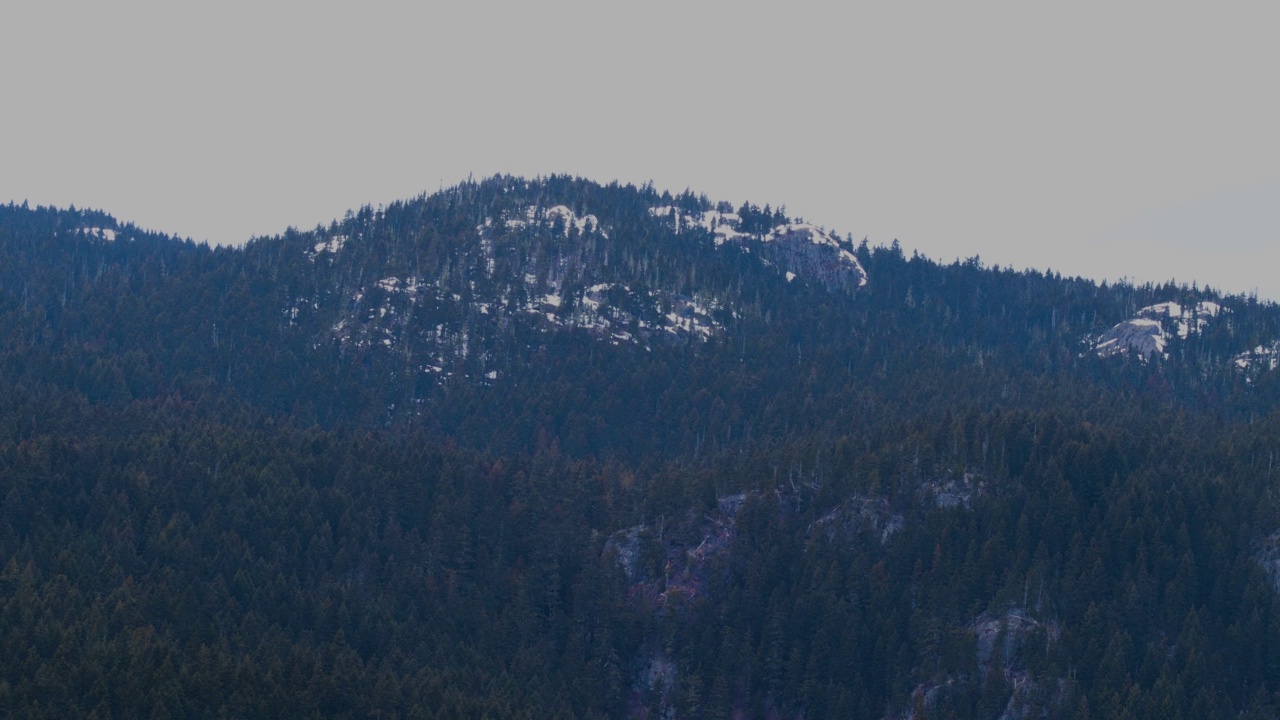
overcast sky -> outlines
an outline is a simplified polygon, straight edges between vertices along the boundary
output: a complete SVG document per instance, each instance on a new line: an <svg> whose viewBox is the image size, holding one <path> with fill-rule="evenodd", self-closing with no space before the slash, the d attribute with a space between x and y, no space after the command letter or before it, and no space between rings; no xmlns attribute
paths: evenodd
<svg viewBox="0 0 1280 720"><path fill-rule="evenodd" d="M786 205L790 213L881 245L894 240L941 261L980 255L984 262L1114 279L1191 281L1280 300L1280 95L1276 88L1280 56L1275 5L1130 8L1117 3L884 3L863 9L792 3L759 10L729 2L474 2L441 10L440 3L118 2L26 2L7 2L0 34L0 67L6 69L0 114L0 200L99 208L140 226L223 244L325 222L365 203L375 205L496 173L527 175L560 173L704 192L713 199Z"/></svg>

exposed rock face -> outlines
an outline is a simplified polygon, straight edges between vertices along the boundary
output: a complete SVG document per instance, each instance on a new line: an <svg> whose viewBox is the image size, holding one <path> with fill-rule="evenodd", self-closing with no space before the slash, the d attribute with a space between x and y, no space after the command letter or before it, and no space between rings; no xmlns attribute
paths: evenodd
<svg viewBox="0 0 1280 720"><path fill-rule="evenodd" d="M613 553L616 560L623 571L628 583L637 583L640 579L640 547L642 535L649 531L648 525L640 525L619 531L611 536L606 542L604 548L606 553Z"/></svg>
<svg viewBox="0 0 1280 720"><path fill-rule="evenodd" d="M1262 541L1260 548L1254 554L1254 558L1270 578L1276 591L1280 593L1280 530L1277 530Z"/></svg>
<svg viewBox="0 0 1280 720"><path fill-rule="evenodd" d="M658 717L671 720L676 719L675 697L678 678L678 666L675 660L666 653L649 648L641 652L634 673L636 680L629 703L631 717Z"/></svg>
<svg viewBox="0 0 1280 720"><path fill-rule="evenodd" d="M931 499L935 506L941 508L961 507L965 509L971 509L974 500L984 495L987 491L987 482L975 474L965 472L959 478L948 477L923 483L920 489L921 494L927 499Z"/></svg>
<svg viewBox="0 0 1280 720"><path fill-rule="evenodd" d="M867 274L851 251L842 245L841 241L832 234L809 224L789 224L774 228L765 238L779 266L798 277L811 279L829 288L850 289L863 286L867 283Z"/></svg>
<svg viewBox="0 0 1280 720"><path fill-rule="evenodd" d="M1000 687L1008 694L998 720L1029 720L1042 717L1052 709L1068 707L1076 690L1068 679L1033 675L1028 669L1027 656L1059 641L1060 629L1056 622L1037 619L1024 607L1011 607L1002 612L982 613L963 629L974 635L978 677L961 668L953 668L943 675L917 685L905 703L905 709L892 717L904 720L916 720L921 717L945 716L949 706L974 691L975 687Z"/></svg>
<svg viewBox="0 0 1280 720"><path fill-rule="evenodd" d="M758 251L762 260L779 268L790 281L797 279L818 283L830 289L851 289L866 285L869 277L853 252L852 243L818 226L801 222L777 224L765 231L747 232L742 219L737 213L715 210L691 214L669 206L650 208L650 215L670 222L677 233L704 230L712 234L716 246L737 245L747 252Z"/></svg>
<svg viewBox="0 0 1280 720"><path fill-rule="evenodd" d="M1129 353L1145 358L1163 354L1166 341L1166 337L1158 321L1144 318L1135 318L1118 324L1101 336L1096 343L1096 353L1103 358Z"/></svg>
<svg viewBox="0 0 1280 720"><path fill-rule="evenodd" d="M695 601L703 595L709 562L729 552L736 533L733 514L725 512L723 500L720 512L695 524L677 527L673 524L666 528L642 525L618 531L605 542L604 551L613 554L629 584L629 595L633 601L644 603L659 611L671 602L680 603Z"/></svg>
<svg viewBox="0 0 1280 720"><path fill-rule="evenodd" d="M1043 624L1023 608L1014 607L1007 610L1002 614L984 613L976 618L970 627L977 637L976 651L980 668L984 674L988 671L997 651L1001 654L1000 658L1002 666L1008 668L1017 667L1017 655L1023 648L1030 636L1043 628L1050 641L1056 640L1059 631L1056 623Z"/></svg>
<svg viewBox="0 0 1280 720"><path fill-rule="evenodd" d="M719 498L715 513L700 518L688 517L685 522L635 526L614 532L603 547L605 555L613 554L628 582L627 598L630 603L657 617L684 613L703 600L710 567L715 560L728 554L737 532L735 522L738 511L747 499L746 493ZM629 704L632 716L674 718L676 689L681 677L679 665L656 636L648 639L630 665L631 691Z"/></svg>
<svg viewBox="0 0 1280 720"><path fill-rule="evenodd" d="M1167 342L1173 334L1182 339L1202 333L1209 322L1220 314L1222 306L1210 301L1203 301L1193 305L1184 306L1176 302L1168 301L1145 307L1139 310L1135 317L1119 323L1098 338L1094 343L1095 353L1104 358L1129 353L1145 359L1164 355Z"/></svg>
<svg viewBox="0 0 1280 720"><path fill-rule="evenodd" d="M809 528L810 533L821 532L830 540L840 537L854 536L863 531L868 531L874 534L882 544L887 542L892 535L902 529L905 522L903 516L892 512L888 500L881 498L868 498L856 496L851 498L816 520Z"/></svg>

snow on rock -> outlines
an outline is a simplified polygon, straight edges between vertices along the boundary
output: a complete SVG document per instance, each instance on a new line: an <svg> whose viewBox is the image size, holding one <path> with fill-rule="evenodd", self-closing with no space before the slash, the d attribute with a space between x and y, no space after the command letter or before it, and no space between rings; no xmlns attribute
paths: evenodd
<svg viewBox="0 0 1280 720"><path fill-rule="evenodd" d="M1193 333L1197 334L1203 331L1210 319L1215 317L1221 312L1221 306L1214 302L1204 300L1193 307L1184 307L1178 303L1170 301L1146 307L1138 311L1138 317L1149 317L1161 319L1167 318L1174 321L1179 338L1186 339Z"/></svg>
<svg viewBox="0 0 1280 720"><path fill-rule="evenodd" d="M359 348L375 346L390 348L398 342L404 327L412 315L412 308L430 295L437 301L442 297L419 278L390 276L376 281L351 293L344 302L344 317L331 327L330 332L343 345ZM296 320L297 312L290 309L290 320ZM311 301L313 309L320 309L319 301ZM306 298L299 298L295 304L306 302Z"/></svg>
<svg viewBox="0 0 1280 720"><path fill-rule="evenodd" d="M828 286L852 285L860 287L867 283L867 274L852 251L852 244L823 228L807 223L787 223L775 226L763 235L754 235L742 231L742 219L737 213L716 210L688 213L671 206L660 206L649 209L650 215L657 218L670 218L676 234L698 229L710 232L717 247L730 243L740 244L745 251L750 248L742 244L745 240L756 239L773 247L789 282L799 277L818 281Z"/></svg>
<svg viewBox="0 0 1280 720"><path fill-rule="evenodd" d="M1237 368L1244 371L1262 372L1275 370L1280 364L1280 341L1274 341L1269 344L1256 346L1253 350L1247 351L1234 357L1234 363Z"/></svg>
<svg viewBox="0 0 1280 720"><path fill-rule="evenodd" d="M649 213L655 217L665 218L672 217L676 234L699 228L712 233L716 245L750 236L746 233L740 232L741 217L736 213L714 210L710 210L694 214L685 213L671 206L650 207Z"/></svg>
<svg viewBox="0 0 1280 720"><path fill-rule="evenodd" d="M1134 317L1119 323L1095 340L1094 349L1098 356L1105 358L1123 354L1132 353L1144 359L1154 356L1165 356L1165 348L1173 334L1182 339L1202 333L1212 319L1217 317L1223 310L1217 302L1203 301L1191 306L1184 306L1178 302L1168 301L1148 306L1138 310Z"/></svg>
<svg viewBox="0 0 1280 720"><path fill-rule="evenodd" d="M697 336L705 339L711 337L721 326L713 317L712 313L720 307L713 301L700 301L699 299L682 296L673 297L672 310L663 317L668 321L663 329L672 334L684 336Z"/></svg>
<svg viewBox="0 0 1280 720"><path fill-rule="evenodd" d="M595 215L588 214L580 217L567 207L559 204L547 210L545 216L548 223L553 223L558 220L563 222L564 235L568 236L572 227L581 233L587 233L599 229L599 221ZM529 217L532 221L534 217L531 208ZM608 237L607 233L601 231L602 237Z"/></svg>
<svg viewBox="0 0 1280 720"><path fill-rule="evenodd" d="M861 287L867 284L867 274L852 251L835 234L808 223L792 223L775 227L763 238L765 242L782 247L782 260L790 269L799 271L799 275L817 279L827 286L842 284L851 279L854 285Z"/></svg>
<svg viewBox="0 0 1280 720"><path fill-rule="evenodd" d="M563 204L544 209L533 207L526 208L522 216L502 219L486 218L482 224L477 227L477 232L481 235L483 240L491 229L501 221L508 230L532 227L557 229L567 238L574 229L583 234L598 232L602 238L608 238L608 233L601 229L598 218L594 214L579 215Z"/></svg>
<svg viewBox="0 0 1280 720"><path fill-rule="evenodd" d="M465 329L443 325L425 334L414 326L414 318L424 312L439 312L448 307L469 303L456 317L473 317L478 323L480 317L528 318L542 332L569 329L587 330L611 345L636 345L650 350L649 343L663 338L676 341L707 340L724 329L724 320L737 316L712 297L682 295L662 290L635 290L622 283L597 283L587 286L566 287L559 279L540 278L532 273L519 276L516 282L526 286L519 303L506 291L490 296L465 298L425 278L389 276L353 290L342 303L342 318L330 327L330 335L343 346L357 348L393 348L406 338L418 338L441 353L439 366L447 367L451 358L466 357L468 347ZM297 325L305 304L319 305L301 297L284 311L291 325Z"/></svg>
<svg viewBox="0 0 1280 720"><path fill-rule="evenodd" d="M347 241L346 235L336 235L327 240L316 243L313 248L312 259L317 256L323 253L335 254L340 250Z"/></svg>
<svg viewBox="0 0 1280 720"><path fill-rule="evenodd" d="M1167 337L1159 321L1145 318L1135 318L1118 324L1098 338L1095 344L1095 351L1101 357L1106 358L1131 352L1145 359L1154 355L1163 355Z"/></svg>
<svg viewBox="0 0 1280 720"><path fill-rule="evenodd" d="M92 227L87 228L80 228L77 232L84 235L101 239L110 242L115 241L117 237L116 230L108 228Z"/></svg>
<svg viewBox="0 0 1280 720"><path fill-rule="evenodd" d="M637 291L622 283L599 283L570 290L554 279L543 280L544 292L534 292L539 286L539 278L529 273L522 279L530 292L526 303L516 311L538 316L550 327L587 329L607 338L613 344L641 344L645 338L661 333L680 339L708 339L723 329L719 316L732 313L724 310L714 299L680 295L661 290Z"/></svg>
<svg viewBox="0 0 1280 720"><path fill-rule="evenodd" d="M694 214L686 213L670 206L662 206L649 209L650 215L662 218L673 217L674 229L677 234L700 228L713 234L715 245L721 245L729 241L750 235L739 231L741 219L737 213L714 210L709 210Z"/></svg>

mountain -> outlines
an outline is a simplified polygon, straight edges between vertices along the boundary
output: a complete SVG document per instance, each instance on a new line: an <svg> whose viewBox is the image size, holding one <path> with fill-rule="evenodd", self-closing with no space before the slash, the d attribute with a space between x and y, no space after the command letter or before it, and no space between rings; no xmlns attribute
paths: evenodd
<svg viewBox="0 0 1280 720"><path fill-rule="evenodd" d="M1275 495L1280 307L1195 286L1109 284L963 261L944 263L855 239L772 207L572 178L493 177L230 248L209 248L85 210L0 206L0 709L13 716L548 717L1272 717L1280 706L1280 619L1274 582L1280 514Z"/></svg>

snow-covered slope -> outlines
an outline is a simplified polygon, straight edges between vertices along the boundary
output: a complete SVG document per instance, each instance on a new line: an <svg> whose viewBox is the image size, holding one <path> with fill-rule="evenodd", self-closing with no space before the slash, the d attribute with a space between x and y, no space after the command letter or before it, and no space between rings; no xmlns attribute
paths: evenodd
<svg viewBox="0 0 1280 720"><path fill-rule="evenodd" d="M634 289L627 283L607 281L602 269L562 257L551 271L539 276L532 267L523 267L524 300L513 304L509 293L498 298L490 306L503 310L543 317L548 325L566 328L582 328L596 331L614 343L644 343L645 338L655 333L681 338L706 339L723 328L717 316L723 309L720 303L708 296L680 294L660 289ZM609 233L594 214L578 214L562 204L545 209L529 207L515 217L488 217L476 228L487 274L493 276L501 250L499 233L531 229L563 238L609 239Z"/></svg>
<svg viewBox="0 0 1280 720"><path fill-rule="evenodd" d="M386 217L379 211L370 213L366 226L317 230L300 250L318 272L333 273L347 279L292 298L282 309L287 327L317 327L313 343L318 348L335 341L343 350L399 352L420 372L439 377L462 375L493 380L502 372L485 350L516 325L535 335L571 329L586 331L607 344L652 349L654 343L704 341L722 332L739 314L726 298L709 289L660 281L643 263L650 251L635 238L615 239L596 215L560 205L517 204L479 217L470 240L465 237L449 246L449 258L433 260L444 271L403 273L376 260L362 271L351 266L364 263L376 248L369 235Z"/></svg>
<svg viewBox="0 0 1280 720"><path fill-rule="evenodd" d="M474 217L474 235L449 245L447 262L435 255L435 274L422 273L419 255L409 268L374 264L359 272L341 269L370 255L371 237L387 224L383 211L370 211L358 225L316 230L301 251L319 272L338 272L348 280L323 291L294 298L282 309L290 328L319 319L328 330L315 344L336 340L343 348L401 350L427 373L450 375L461 361L480 359L478 348L514 321L537 332L582 329L613 345L632 345L648 349L657 341L704 341L721 333L740 313L723 281L716 289L696 281L702 270L695 265L721 253L746 253L760 260L762 270L786 281L853 290L867 284L867 275L854 252L853 244L818 226L748 207L749 221L725 208L690 212L671 206L653 207L624 222L619 236L582 202L577 206L506 196ZM660 267L653 262L657 253L669 253L674 239L678 261ZM654 234L649 218L668 225L670 235ZM486 362L471 362L473 373L489 374Z"/></svg>

